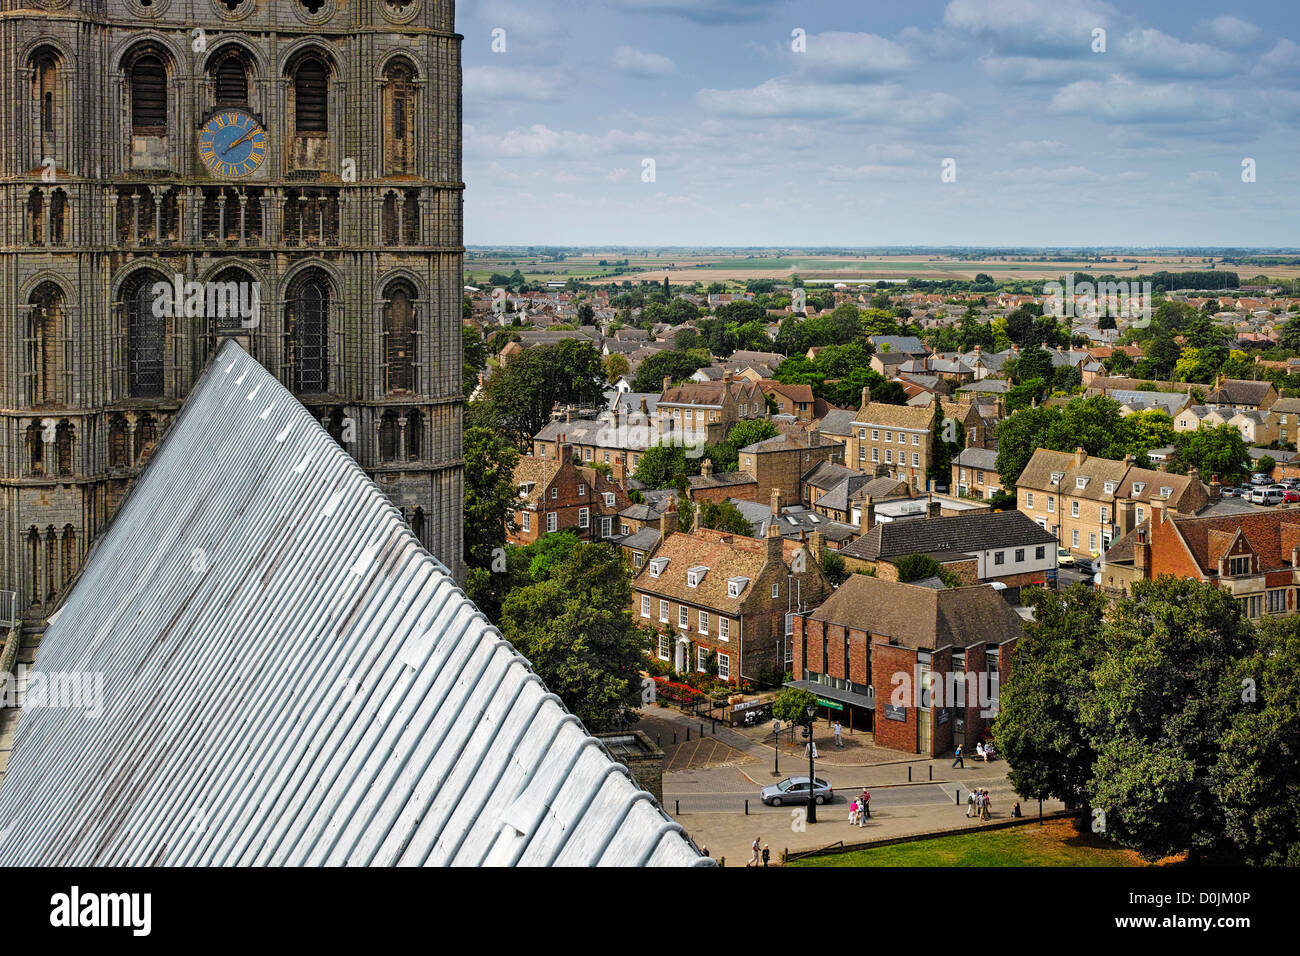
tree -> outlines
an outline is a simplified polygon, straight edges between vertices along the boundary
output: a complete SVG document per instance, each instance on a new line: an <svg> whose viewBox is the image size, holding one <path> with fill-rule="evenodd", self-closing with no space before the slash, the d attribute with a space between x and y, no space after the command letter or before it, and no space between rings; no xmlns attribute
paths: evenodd
<svg viewBox="0 0 1300 956"><path fill-rule="evenodd" d="M580 404L601 402L606 382L599 354L590 342L567 339L553 344L534 346L516 354L492 376L487 387L486 403L488 416L521 447L525 446L540 429L549 422L556 404Z"/></svg>
<svg viewBox="0 0 1300 956"><path fill-rule="evenodd" d="M842 584L849 576L844 558L836 551L823 547L821 555L821 562L822 570L828 581L834 586Z"/></svg>
<svg viewBox="0 0 1300 956"><path fill-rule="evenodd" d="M809 722L808 713L809 708L815 709L817 705L817 697L811 692L801 688L786 688L773 700L772 707L773 718L785 724L794 725L805 724Z"/></svg>
<svg viewBox="0 0 1300 956"><path fill-rule="evenodd" d="M675 477L679 474L696 474L699 470L699 459L687 459L684 448L680 446L655 445L646 450L640 457L635 478L649 488L656 489L671 487L675 482Z"/></svg>
<svg viewBox="0 0 1300 956"><path fill-rule="evenodd" d="M503 604L502 633L530 662L534 671L591 732L609 730L624 724L640 703L640 671L649 644L629 613L630 593L628 577L615 550L607 545L580 543L573 553L556 567L550 580L516 590Z"/></svg>
<svg viewBox="0 0 1300 956"><path fill-rule="evenodd" d="M602 363L607 380L612 384L629 374L630 368L629 362L625 356L616 352L612 352L605 356Z"/></svg>
<svg viewBox="0 0 1300 956"><path fill-rule="evenodd" d="M1032 379L1043 379L1050 382L1053 377L1053 363L1048 352L1036 345L1021 352L1015 360L1012 376L1013 383L1019 384Z"/></svg>
<svg viewBox="0 0 1300 956"><path fill-rule="evenodd" d="M478 374L487 367L488 349L482 335L474 327L466 326L463 330L463 360L462 395L470 396L478 385Z"/></svg>
<svg viewBox="0 0 1300 956"><path fill-rule="evenodd" d="M576 313L577 322L579 326L593 324L595 319L595 312L593 306L587 302L581 302L577 308Z"/></svg>
<svg viewBox="0 0 1300 956"><path fill-rule="evenodd" d="M909 583L931 577L939 577L947 587L957 586L958 580L952 572L946 569L935 559L927 555L914 553L893 561L900 582Z"/></svg>
<svg viewBox="0 0 1300 956"><path fill-rule="evenodd" d="M776 436L779 432L775 425L768 419L748 419L742 420L734 424L728 433L727 442L737 451L747 446Z"/></svg>
<svg viewBox="0 0 1300 956"><path fill-rule="evenodd" d="M706 499L699 504L699 526L745 537L752 537L753 527L736 506L729 501L714 502Z"/></svg>
<svg viewBox="0 0 1300 956"><path fill-rule="evenodd" d="M1102 593L1080 584L1061 594L1031 588L1025 595L1034 612L1017 643L1011 664L1012 680L999 689L998 710L992 729L997 750L1005 757L1010 768L1009 777L1017 793L1028 799L1060 799L1069 807L1082 807L1087 801L1088 784L1096 756L1080 715L1080 701L1087 688L1098 652L1095 637L1100 630L1107 603Z"/></svg>
<svg viewBox="0 0 1300 956"><path fill-rule="evenodd" d="M1285 618L1269 618L1260 624L1256 647L1251 655L1239 663L1229 683L1240 689L1239 704L1231 716L1210 778L1214 798L1224 815L1224 834L1249 864L1300 866L1300 647L1300 617Z"/></svg>
<svg viewBox="0 0 1300 956"><path fill-rule="evenodd" d="M943 413L942 403L936 400L934 414L931 425L929 465L927 471L927 479L946 484L951 476L952 460L965 448L965 426L954 419L947 419Z"/></svg>
<svg viewBox="0 0 1300 956"><path fill-rule="evenodd" d="M1089 805L1102 811L1107 837L1152 861L1191 850L1194 855L1221 845L1223 817L1212 787L1220 746L1234 715L1240 711L1240 686L1233 683L1237 665L1254 647L1254 633L1229 590L1169 576L1134 583L1132 595L1113 604L1098 635L1102 651L1080 703L1081 717L1097 754L1088 788Z"/></svg>
<svg viewBox="0 0 1300 956"><path fill-rule="evenodd" d="M1191 431L1175 433L1174 442L1180 467L1188 468L1194 465L1205 479L1216 476L1225 481L1234 480L1246 474L1247 446L1239 431L1227 423L1213 428L1201 428Z"/></svg>
<svg viewBox="0 0 1300 956"><path fill-rule="evenodd" d="M1287 320L1282 326L1278 336L1278 344L1280 348L1293 352L1300 352L1300 315Z"/></svg>
<svg viewBox="0 0 1300 956"><path fill-rule="evenodd" d="M644 360L639 367L632 383L633 390L639 392L658 392L662 390L664 377L673 383L688 378L697 370L709 364L707 359L696 352L681 352L673 350L666 350L657 353Z"/></svg>
<svg viewBox="0 0 1300 956"><path fill-rule="evenodd" d="M468 566L474 568L490 568L496 553L504 546L516 494L513 475L520 454L507 438L487 428L471 427L464 432L464 557Z"/></svg>
<svg viewBox="0 0 1300 956"><path fill-rule="evenodd" d="M1277 464L1275 459L1268 455L1264 455L1255 462L1255 467L1260 473L1271 474Z"/></svg>

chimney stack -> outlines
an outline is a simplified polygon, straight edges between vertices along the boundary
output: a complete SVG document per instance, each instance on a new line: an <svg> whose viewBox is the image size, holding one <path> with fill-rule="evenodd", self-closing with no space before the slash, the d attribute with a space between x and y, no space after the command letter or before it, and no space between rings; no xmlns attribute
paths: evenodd
<svg viewBox="0 0 1300 956"><path fill-rule="evenodd" d="M1086 451L1081 446L1077 446L1074 453L1074 461L1076 466L1082 466L1088 458Z"/></svg>
<svg viewBox="0 0 1300 956"><path fill-rule="evenodd" d="M780 508L781 492L778 488L773 488L770 496L771 514L777 518L780 514Z"/></svg>
<svg viewBox="0 0 1300 956"><path fill-rule="evenodd" d="M705 458L701 464L701 475L707 478L712 476L713 472L713 464L710 458Z"/></svg>
<svg viewBox="0 0 1300 956"><path fill-rule="evenodd" d="M772 514L767 523L766 532L766 554L768 562L781 561L783 557L783 544L779 524L779 508L780 492L773 488L772 497Z"/></svg>
<svg viewBox="0 0 1300 956"><path fill-rule="evenodd" d="M1134 547L1134 567L1140 578L1145 579L1150 578L1150 556L1149 529L1139 529L1136 533L1136 541Z"/></svg>
<svg viewBox="0 0 1300 956"><path fill-rule="evenodd" d="M664 392L668 391L671 385L671 379L668 375L663 377L662 387Z"/></svg>
<svg viewBox="0 0 1300 956"><path fill-rule="evenodd" d="M871 495L865 495L862 501L860 523L860 529L862 534L867 533L873 526L875 522L873 499Z"/></svg>
<svg viewBox="0 0 1300 956"><path fill-rule="evenodd" d="M665 539L670 535L676 532L678 528L678 514L675 503L675 499L670 499L668 509L660 515L659 527L661 539Z"/></svg>
<svg viewBox="0 0 1300 956"><path fill-rule="evenodd" d="M820 564L822 560L822 554L824 547L824 534L819 530L813 532L809 538L809 548L813 559Z"/></svg>
<svg viewBox="0 0 1300 956"><path fill-rule="evenodd" d="M819 429L815 428L809 431L808 444L810 448L820 447L822 443L821 439L822 437Z"/></svg>
<svg viewBox="0 0 1300 956"><path fill-rule="evenodd" d="M861 399L861 405L865 406L871 403L871 393L870 388L865 386L862 388Z"/></svg>

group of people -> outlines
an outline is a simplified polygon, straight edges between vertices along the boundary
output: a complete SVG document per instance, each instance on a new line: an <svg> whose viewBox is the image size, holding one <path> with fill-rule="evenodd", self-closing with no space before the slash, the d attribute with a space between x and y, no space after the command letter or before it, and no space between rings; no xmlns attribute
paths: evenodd
<svg viewBox="0 0 1300 956"><path fill-rule="evenodd" d="M752 845L752 856L746 865L755 867L760 866L765 867L769 866L770 856L770 849L768 845L762 844L760 838L756 837Z"/></svg>
<svg viewBox="0 0 1300 956"><path fill-rule="evenodd" d="M986 746L983 742L977 742L976 749L976 756L987 762L995 757L993 742L990 741Z"/></svg>
<svg viewBox="0 0 1300 956"><path fill-rule="evenodd" d="M871 795L864 787L860 796L851 801L848 819L850 825L865 827L865 821L871 817L869 804Z"/></svg>
<svg viewBox="0 0 1300 956"><path fill-rule="evenodd" d="M983 788L976 788L968 794L966 817L976 817L982 821L990 820L990 812L991 804L988 790Z"/></svg>

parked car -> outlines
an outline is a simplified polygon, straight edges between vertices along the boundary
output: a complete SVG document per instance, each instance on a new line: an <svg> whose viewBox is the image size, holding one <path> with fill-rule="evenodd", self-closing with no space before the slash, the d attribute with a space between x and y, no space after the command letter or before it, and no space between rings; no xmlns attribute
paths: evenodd
<svg viewBox="0 0 1300 956"><path fill-rule="evenodd" d="M1261 472L1251 473L1250 483L1256 486L1265 485L1271 482L1271 477L1269 474Z"/></svg>
<svg viewBox="0 0 1300 956"><path fill-rule="evenodd" d="M1300 488L1300 478L1288 477L1283 479L1282 479L1277 483L1288 489L1295 489Z"/></svg>
<svg viewBox="0 0 1300 956"><path fill-rule="evenodd" d="M1300 502L1300 491L1293 488L1286 490L1283 499L1283 503L1290 504Z"/></svg>
<svg viewBox="0 0 1300 956"><path fill-rule="evenodd" d="M808 803L810 789L808 776L788 778L776 784L763 788L759 794L764 804L778 808L784 804ZM814 800L817 805L833 801L833 789L827 781L817 777Z"/></svg>
<svg viewBox="0 0 1300 956"><path fill-rule="evenodd" d="M1091 575L1095 573L1097 569L1098 559L1083 557L1075 559L1074 566L1076 570L1086 575Z"/></svg>
<svg viewBox="0 0 1300 956"><path fill-rule="evenodd" d="M1220 493L1222 498L1236 498L1240 496L1240 494L1237 488L1233 486L1223 486Z"/></svg>
<svg viewBox="0 0 1300 956"><path fill-rule="evenodd" d="M1281 503L1284 500L1285 490L1277 487L1265 487L1261 488L1256 488L1251 495L1251 502L1255 504L1274 505Z"/></svg>
<svg viewBox="0 0 1300 956"><path fill-rule="evenodd" d="M1250 496L1253 491L1253 487L1246 485L1237 487L1238 496L1249 501Z"/></svg>
<svg viewBox="0 0 1300 956"><path fill-rule="evenodd" d="M1057 556L1058 567L1066 567L1075 565L1075 559L1069 548L1058 547Z"/></svg>

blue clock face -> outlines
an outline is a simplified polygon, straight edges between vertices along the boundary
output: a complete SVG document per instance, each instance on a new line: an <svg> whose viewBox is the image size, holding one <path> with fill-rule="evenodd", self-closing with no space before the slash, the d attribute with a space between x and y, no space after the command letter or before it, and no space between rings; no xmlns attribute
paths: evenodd
<svg viewBox="0 0 1300 956"><path fill-rule="evenodd" d="M215 177L244 177L256 171L265 160L268 146L268 136L261 124L244 110L228 109L215 113L200 130L198 144L200 158L205 166Z"/></svg>

